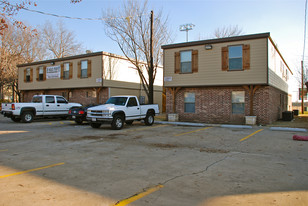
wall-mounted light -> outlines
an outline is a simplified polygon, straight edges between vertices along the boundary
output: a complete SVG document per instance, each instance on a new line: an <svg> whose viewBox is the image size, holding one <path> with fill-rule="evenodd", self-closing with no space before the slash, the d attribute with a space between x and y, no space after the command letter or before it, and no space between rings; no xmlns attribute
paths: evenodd
<svg viewBox="0 0 308 206"><path fill-rule="evenodd" d="M49 63L52 65L53 65L56 63L54 62Z"/></svg>
<svg viewBox="0 0 308 206"><path fill-rule="evenodd" d="M211 50L212 49L212 45L208 44L209 45L205 45L205 49L207 50Z"/></svg>

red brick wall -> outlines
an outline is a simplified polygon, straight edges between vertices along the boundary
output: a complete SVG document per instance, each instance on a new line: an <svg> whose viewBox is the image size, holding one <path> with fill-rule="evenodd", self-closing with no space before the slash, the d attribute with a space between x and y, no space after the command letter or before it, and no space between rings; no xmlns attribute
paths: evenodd
<svg viewBox="0 0 308 206"><path fill-rule="evenodd" d="M181 88L176 95L176 111L179 115L180 121L204 122L207 123L224 123L245 124L245 116L250 116L250 105L249 92L242 87L213 87L191 88ZM253 112L254 116L257 116L257 124L269 124L278 119L281 118L281 113L287 109L287 99L285 98L285 105L281 105L281 95L283 99L287 94L275 88L267 86L263 86L256 90L253 103L254 107ZM232 91L245 91L245 114L232 114ZM195 92L195 113L184 113L184 92ZM172 104L173 106L172 96L170 90L167 88L167 94L166 113L173 113Z"/></svg>
<svg viewBox="0 0 308 206"><path fill-rule="evenodd" d="M72 89L70 90L70 94L68 97L68 90L63 89L55 90L56 89L51 90L47 90L27 91L23 91L23 101L26 102L30 102L33 96L36 95L40 94L53 95L58 95L63 96L71 102L81 103L81 104L85 105L92 104L96 104L97 102L96 93L94 89L92 88L84 88L80 89ZM99 93L99 103L101 104L106 102L108 98L108 88L101 88L100 92Z"/></svg>

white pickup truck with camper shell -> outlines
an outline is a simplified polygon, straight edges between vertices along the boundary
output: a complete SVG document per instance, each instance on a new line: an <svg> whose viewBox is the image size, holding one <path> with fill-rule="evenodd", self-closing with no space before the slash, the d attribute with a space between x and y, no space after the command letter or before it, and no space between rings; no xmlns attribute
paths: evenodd
<svg viewBox="0 0 308 206"><path fill-rule="evenodd" d="M145 124L149 126L154 123L154 116L159 113L159 108L158 104L154 104L140 105L138 98L135 96L111 96L105 104L94 107L89 108L87 111L87 121L89 121L92 128L99 128L102 123L110 123L112 128L118 130L123 128L125 122L127 124L132 124L134 120L144 120Z"/></svg>
<svg viewBox="0 0 308 206"><path fill-rule="evenodd" d="M55 117L67 118L69 109L73 107L79 107L83 105L76 103L69 103L64 97L56 95L34 95L31 102L27 103L2 103L2 108L1 113L6 117L11 118L15 122L21 121L25 123L29 123L33 121L34 118Z"/></svg>

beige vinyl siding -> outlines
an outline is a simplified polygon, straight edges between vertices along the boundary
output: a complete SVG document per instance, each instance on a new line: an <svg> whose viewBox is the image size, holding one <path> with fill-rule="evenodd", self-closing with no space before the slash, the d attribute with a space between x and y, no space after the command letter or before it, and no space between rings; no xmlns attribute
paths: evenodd
<svg viewBox="0 0 308 206"><path fill-rule="evenodd" d="M269 85L286 92L288 92L288 87L287 80L289 77L291 75L287 65L285 63L280 55L270 40L268 40L268 59L269 81Z"/></svg>
<svg viewBox="0 0 308 206"><path fill-rule="evenodd" d="M51 63L45 64L35 65L35 67L43 66L47 67L54 66L60 66L64 63L72 63L73 74L71 79L67 80L62 80L61 77L56 79L47 79L44 81L37 81L37 74L35 71L33 74L33 81L29 83L26 83L23 81L24 71L27 67L19 67L19 70L18 70L20 78L19 79L19 89L22 90L48 89L74 88L97 87L102 86L102 82L96 81L97 79L102 77L102 55L93 56L76 59L62 61L58 61L53 65L49 64ZM91 77L87 78L77 78L78 72L78 63L82 60L91 60ZM63 76L62 72L60 76Z"/></svg>
<svg viewBox="0 0 308 206"><path fill-rule="evenodd" d="M212 50L205 50L205 45L194 46L190 47L167 49L164 50L164 77L170 80L164 82L165 87L180 86L200 86L231 85L254 84L267 84L267 38L263 38L259 39L240 41L236 41L212 44ZM242 71L222 71L221 50L222 47L237 45L246 45L246 44L250 45L250 69ZM198 50L198 72L189 74L175 74L174 71L175 62L174 57L174 53L184 50L191 50Z"/></svg>

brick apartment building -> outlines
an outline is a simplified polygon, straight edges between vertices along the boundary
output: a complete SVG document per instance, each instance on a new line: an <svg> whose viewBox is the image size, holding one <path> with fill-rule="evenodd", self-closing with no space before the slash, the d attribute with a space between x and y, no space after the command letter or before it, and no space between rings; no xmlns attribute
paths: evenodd
<svg viewBox="0 0 308 206"><path fill-rule="evenodd" d="M70 101L80 103L84 105L91 104L100 104L105 103L110 96L119 95L135 95L147 102L147 96L142 86L138 72L132 63L131 63L124 57L104 52L90 53L62 58L36 62L26 64L18 65L18 76L19 90L22 92L22 101L31 101L33 95L40 94L46 94L61 95ZM158 67L156 78L154 84L154 103L157 103L162 109L162 92L163 76L162 67Z"/></svg>
<svg viewBox="0 0 308 206"><path fill-rule="evenodd" d="M256 34L183 43L161 46L164 51L164 83L167 98L166 113L178 113L180 121L191 121L211 123L228 123L245 124L245 116L256 116L257 124L269 124L281 118L282 112L288 110L288 85L287 83L289 76L292 72L285 61L272 39L269 33Z"/></svg>

